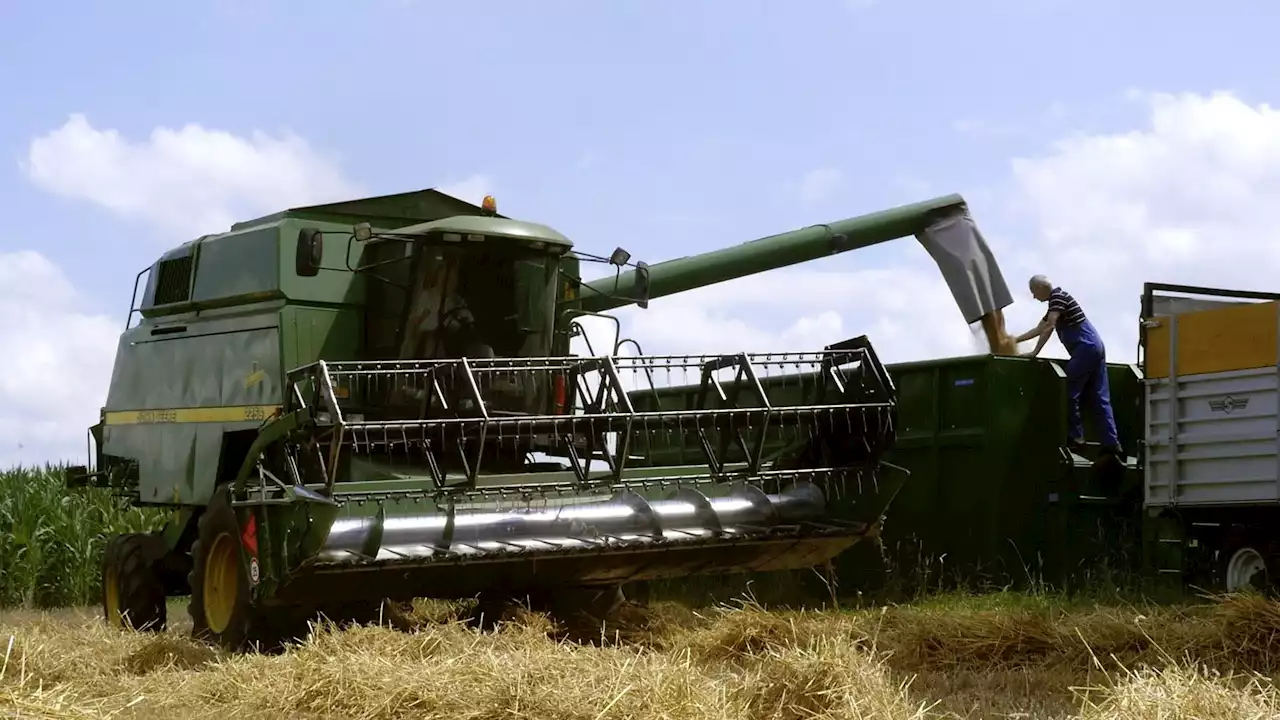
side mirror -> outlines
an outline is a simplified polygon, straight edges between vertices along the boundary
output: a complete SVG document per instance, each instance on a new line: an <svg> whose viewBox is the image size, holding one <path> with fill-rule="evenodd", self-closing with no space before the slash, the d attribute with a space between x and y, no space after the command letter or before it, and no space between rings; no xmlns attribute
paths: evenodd
<svg viewBox="0 0 1280 720"><path fill-rule="evenodd" d="M315 277L320 269L323 252L323 234L318 228L304 228L299 231L296 248L295 270L297 275L301 277Z"/></svg>
<svg viewBox="0 0 1280 720"><path fill-rule="evenodd" d="M636 266L634 288L636 297L634 297L639 307L643 309L647 309L649 303L650 289L650 274L648 264L643 261L637 261Z"/></svg>

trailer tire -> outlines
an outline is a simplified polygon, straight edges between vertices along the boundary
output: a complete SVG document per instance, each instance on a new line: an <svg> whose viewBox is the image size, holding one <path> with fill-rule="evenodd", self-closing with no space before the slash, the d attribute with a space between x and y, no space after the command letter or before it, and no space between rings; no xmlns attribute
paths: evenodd
<svg viewBox="0 0 1280 720"><path fill-rule="evenodd" d="M154 565L151 544L159 540L142 532L113 536L104 547L101 572L101 601L105 620L110 626L129 630L163 631L167 624L167 611L164 588Z"/></svg>
<svg viewBox="0 0 1280 720"><path fill-rule="evenodd" d="M1229 542L1220 557L1222 585L1227 592L1243 592L1252 589L1261 593L1270 593L1274 591L1276 579L1274 560L1269 556L1269 548L1261 544L1244 541Z"/></svg>

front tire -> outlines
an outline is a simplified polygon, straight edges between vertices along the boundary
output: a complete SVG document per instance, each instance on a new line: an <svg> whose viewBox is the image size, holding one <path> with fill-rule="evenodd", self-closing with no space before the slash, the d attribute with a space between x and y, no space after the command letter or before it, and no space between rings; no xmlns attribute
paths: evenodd
<svg viewBox="0 0 1280 720"><path fill-rule="evenodd" d="M259 629L250 589L250 583L241 548L239 523L231 506L228 487L217 489L206 510L199 519L197 537L192 547L192 566L188 579L191 590L189 609L193 624L193 637L211 642L229 651L241 651L262 638L256 637Z"/></svg>
<svg viewBox="0 0 1280 720"><path fill-rule="evenodd" d="M148 546L157 540L143 533L132 533L112 537L104 549L101 576L101 600L104 618L109 625L116 628L157 632L164 630L167 624L167 611L164 588L154 566Z"/></svg>

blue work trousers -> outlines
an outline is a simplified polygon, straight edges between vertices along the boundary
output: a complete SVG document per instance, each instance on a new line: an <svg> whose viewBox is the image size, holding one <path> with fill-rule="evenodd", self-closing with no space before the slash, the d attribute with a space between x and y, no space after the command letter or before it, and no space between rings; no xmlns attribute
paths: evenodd
<svg viewBox="0 0 1280 720"><path fill-rule="evenodd" d="M1070 439L1083 440L1084 435L1080 408L1082 400L1087 399L1093 408L1098 426L1103 435L1101 439L1103 447L1119 448L1119 442L1110 397L1104 343L1090 321L1086 320L1076 327L1058 325L1057 331L1058 337L1071 356L1066 367L1068 391L1068 430Z"/></svg>

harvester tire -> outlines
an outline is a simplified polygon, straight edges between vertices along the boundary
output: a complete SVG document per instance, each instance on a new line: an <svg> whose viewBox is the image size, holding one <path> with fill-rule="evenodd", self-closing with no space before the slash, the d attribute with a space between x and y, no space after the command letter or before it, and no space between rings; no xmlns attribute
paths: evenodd
<svg viewBox="0 0 1280 720"><path fill-rule="evenodd" d="M243 559L239 524L230 502L229 488L224 486L217 489L197 524L197 538L192 545L192 568L188 578L191 591L189 610L193 624L193 636L233 652L245 650L254 645L271 646L274 639L267 636L262 616L253 605L248 572Z"/></svg>
<svg viewBox="0 0 1280 720"><path fill-rule="evenodd" d="M101 575L101 599L105 621L111 626L129 630L163 631L167 623L167 611L164 588L154 566L148 546L156 540L143 532L113 536L104 547Z"/></svg>

